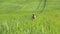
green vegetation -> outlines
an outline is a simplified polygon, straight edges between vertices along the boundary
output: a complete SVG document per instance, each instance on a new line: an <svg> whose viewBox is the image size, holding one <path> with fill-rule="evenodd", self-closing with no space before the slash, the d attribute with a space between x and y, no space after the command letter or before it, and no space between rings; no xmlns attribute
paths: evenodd
<svg viewBox="0 0 60 34"><path fill-rule="evenodd" d="M60 0L0 0L0 34L60 34ZM35 20L32 19L32 14L35 13L37 17ZM44 12L41 12L41 10ZM45 4L45 7L44 4ZM46 4L45 3L46 3ZM44 8L43 8L44 7ZM37 9L38 8L38 9Z"/></svg>

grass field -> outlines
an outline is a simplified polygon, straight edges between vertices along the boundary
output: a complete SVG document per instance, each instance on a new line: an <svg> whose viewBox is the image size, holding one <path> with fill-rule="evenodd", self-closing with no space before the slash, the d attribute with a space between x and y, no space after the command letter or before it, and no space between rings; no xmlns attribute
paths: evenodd
<svg viewBox="0 0 60 34"><path fill-rule="evenodd" d="M44 5L44 0L0 0L0 34L60 34L60 0L46 0L46 5L44 9L43 12L40 12L41 11ZM37 17L35 20L32 20L32 14L35 13ZM38 5L40 6L38 7ZM37 7L39 8L37 9ZM40 5L39 4L40 4Z"/></svg>

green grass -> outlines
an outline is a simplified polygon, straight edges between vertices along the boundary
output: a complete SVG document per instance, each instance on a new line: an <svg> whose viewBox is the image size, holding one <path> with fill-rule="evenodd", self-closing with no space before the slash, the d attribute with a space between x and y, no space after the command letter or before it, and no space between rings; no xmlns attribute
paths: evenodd
<svg viewBox="0 0 60 34"><path fill-rule="evenodd" d="M39 10L41 10L42 9L43 3L41 3L41 5L39 9L37 9L37 7L40 2L43 2L41 0L0 0L0 34L60 34L60 0L47 0L45 9L43 11L41 14ZM32 15L34 13L36 14L37 18L35 20L32 19ZM44 1L44 0L43 0Z"/></svg>

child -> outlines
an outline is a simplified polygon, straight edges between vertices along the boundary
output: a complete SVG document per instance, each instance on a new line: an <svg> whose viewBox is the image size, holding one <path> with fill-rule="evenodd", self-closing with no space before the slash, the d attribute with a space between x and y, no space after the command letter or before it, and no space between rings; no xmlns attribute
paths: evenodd
<svg viewBox="0 0 60 34"><path fill-rule="evenodd" d="M36 19L36 15L34 13L32 16L32 19Z"/></svg>

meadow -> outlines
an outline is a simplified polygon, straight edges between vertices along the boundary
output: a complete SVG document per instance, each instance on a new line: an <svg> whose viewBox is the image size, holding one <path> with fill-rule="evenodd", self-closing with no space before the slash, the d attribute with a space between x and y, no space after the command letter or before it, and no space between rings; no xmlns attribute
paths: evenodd
<svg viewBox="0 0 60 34"><path fill-rule="evenodd" d="M0 34L60 34L60 0L47 0L44 2L45 1L45 0L4 0L0 0ZM33 20L32 18L32 14L34 14L38 17L37 18ZM45 6L44 6L44 3L47 3L46 4ZM44 7L45 7L46 8L42 8ZM41 13L41 11L42 11L42 12Z"/></svg>

